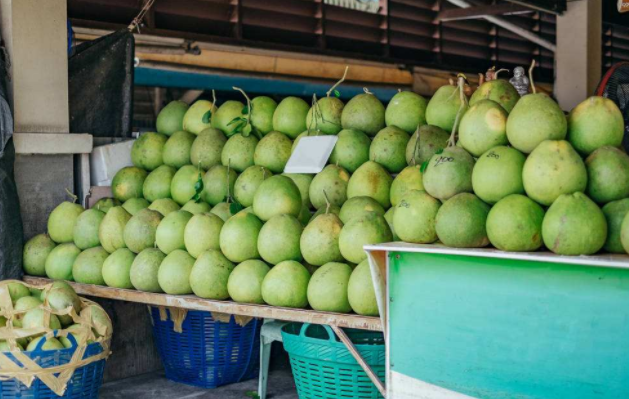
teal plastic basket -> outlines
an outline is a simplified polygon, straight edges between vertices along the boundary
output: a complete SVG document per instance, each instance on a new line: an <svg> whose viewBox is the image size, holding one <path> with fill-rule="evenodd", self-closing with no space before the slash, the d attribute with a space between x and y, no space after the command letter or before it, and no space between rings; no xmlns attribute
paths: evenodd
<svg viewBox="0 0 629 399"><path fill-rule="evenodd" d="M285 325L282 329L282 333L284 348L288 353L298 393L299 399L371 399L382 398L378 390L341 341L337 337L329 326L294 323ZM345 329L346 333L367 364L371 367L376 375L383 381L385 377L385 347L383 333L359 330Z"/></svg>

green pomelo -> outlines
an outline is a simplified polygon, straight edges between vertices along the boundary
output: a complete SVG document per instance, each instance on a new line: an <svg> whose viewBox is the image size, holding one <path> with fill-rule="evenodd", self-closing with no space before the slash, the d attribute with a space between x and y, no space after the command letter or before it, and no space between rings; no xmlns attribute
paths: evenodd
<svg viewBox="0 0 629 399"><path fill-rule="evenodd" d="M360 315L367 316L379 316L379 312L369 264L367 259L356 266L351 275L348 284L348 299L351 307L354 312Z"/></svg>
<svg viewBox="0 0 629 399"><path fill-rule="evenodd" d="M50 214L47 225L49 237L56 243L68 243L73 242L74 234L74 228L80 214L85 211L81 205L65 201L58 205Z"/></svg>
<svg viewBox="0 0 629 399"><path fill-rule="evenodd" d="M272 131L262 138L256 147L254 154L254 161L255 165L261 166L265 167L274 173L282 173L286 164L291 156L292 140L280 132Z"/></svg>
<svg viewBox="0 0 629 399"><path fill-rule="evenodd" d="M114 197L118 200L123 203L129 199L134 198L143 198L143 184L148 174L145 170L135 167L124 167L116 173L112 181L111 189Z"/></svg>
<svg viewBox="0 0 629 399"><path fill-rule="evenodd" d="M549 250L560 255L591 255L597 253L604 245L607 239L608 227L605 215L597 205L583 193L577 192L570 194L563 194L557 198L547 211L542 224L542 234L544 243Z"/></svg>
<svg viewBox="0 0 629 399"><path fill-rule="evenodd" d="M61 324L57 316L53 314L50 314L49 322L47 326L45 323L45 317L46 311L40 308L35 308L30 310L23 315L22 322L22 328L26 329L31 328L35 328L48 327L54 330L61 329Z"/></svg>
<svg viewBox="0 0 629 399"><path fill-rule="evenodd" d="M204 190L201 194L203 200L213 206L225 200L228 195L233 192L237 174L234 170L222 165L216 165L206 172L203 178L203 184Z"/></svg>
<svg viewBox="0 0 629 399"><path fill-rule="evenodd" d="M61 280L54 280L52 284L51 289L58 288L66 290L73 293L76 293L73 288L67 281ZM45 300L47 296L47 292L45 290L41 290L40 295L40 300L44 301Z"/></svg>
<svg viewBox="0 0 629 399"><path fill-rule="evenodd" d="M220 250L220 243L219 239L221 230L223 226L224 222L219 216L211 213L202 213L193 216L187 224L184 230L184 238L185 248L192 257L197 258L205 251L210 249L215 250Z"/></svg>
<svg viewBox="0 0 629 399"><path fill-rule="evenodd" d="M510 113L520 98L520 95L512 84L506 80L500 79L496 79L485 82L474 92L469 101L469 105L472 106L483 100L491 100L497 103L508 113Z"/></svg>
<svg viewBox="0 0 629 399"><path fill-rule="evenodd" d="M257 245L258 251L263 260L274 265L286 260L302 261L302 256L300 249L300 238L303 231L303 227L299 220L293 216L284 214L274 216L264 224L259 233Z"/></svg>
<svg viewBox="0 0 629 399"><path fill-rule="evenodd" d="M77 314L80 312L82 305L81 301L78 295L73 291L61 288L52 288L48 293L46 299L47 305L54 311L64 311L68 308L72 307ZM69 315L57 315L62 326L66 327L74 323L72 316L68 314Z"/></svg>
<svg viewBox="0 0 629 399"><path fill-rule="evenodd" d="M362 165L369 160L369 152L371 144L371 139L363 132L353 129L343 129L338 134L338 139L332 152L329 159L329 163L342 167L352 173Z"/></svg>
<svg viewBox="0 0 629 399"><path fill-rule="evenodd" d="M587 191L588 196L596 202L601 204L629 197L629 156L624 152L614 147L608 146L604 146L592 152L585 162L588 176Z"/></svg>
<svg viewBox="0 0 629 399"><path fill-rule="evenodd" d="M113 207L105 216L100 225L98 234L101 245L107 252L112 253L117 249L126 247L124 240L124 229L127 223L132 217L123 207Z"/></svg>
<svg viewBox="0 0 629 399"><path fill-rule="evenodd" d="M9 283L7 286L11 300L15 304L20 298L25 297L30 295L30 291L27 286L20 282L16 282L14 283Z"/></svg>
<svg viewBox="0 0 629 399"><path fill-rule="evenodd" d="M255 192L262 182L273 175L267 168L260 166L256 166L255 165L247 168L238 176L235 182L233 191L234 199L239 203L245 207L249 207L253 205L253 200Z"/></svg>
<svg viewBox="0 0 629 399"><path fill-rule="evenodd" d="M304 228L309 222L312 217L313 213L310 210L309 206L303 205L302 204L302 208L297 218Z"/></svg>
<svg viewBox="0 0 629 399"><path fill-rule="evenodd" d="M184 250L178 249L173 251L165 257L160 266L158 272L158 284L165 293L173 295L184 295L193 293L190 283L190 276L195 260Z"/></svg>
<svg viewBox="0 0 629 399"><path fill-rule="evenodd" d="M177 168L191 164L191 148L197 136L187 131L179 131L174 133L167 141L164 146L163 153L163 160L164 164Z"/></svg>
<svg viewBox="0 0 629 399"><path fill-rule="evenodd" d="M15 301L14 310L18 312L25 312L38 307L42 304L42 301L38 298L31 296L23 296Z"/></svg>
<svg viewBox="0 0 629 399"><path fill-rule="evenodd" d="M156 120L156 128L158 132L169 136L176 132L184 129L183 124L184 117L189 108L188 104L181 101L175 100L167 104L159 113Z"/></svg>
<svg viewBox="0 0 629 399"><path fill-rule="evenodd" d="M110 319L108 315L105 311L100 305L96 304L89 304L82 309L80 315L84 320L90 320L93 327L92 330L96 337L105 336L111 336L113 331L113 327Z"/></svg>
<svg viewBox="0 0 629 399"><path fill-rule="evenodd" d="M428 103L426 108L425 115L427 124L437 126L448 132L452 131L454 126L456 117L461 109L461 100L458 86L446 85L438 89ZM464 115L468 108L467 104L463 105L461 117Z"/></svg>
<svg viewBox="0 0 629 399"><path fill-rule="evenodd" d="M155 236L155 242L158 248L167 255L176 250L185 250L184 234L185 228L187 224L192 217L192 214L186 211L179 210L170 213L162 219L157 228Z"/></svg>
<svg viewBox="0 0 629 399"><path fill-rule="evenodd" d="M535 251L542 246L542 224L544 217L544 211L541 206L524 195L516 194L511 194L498 201L489 212L486 224L487 234L491 244L500 250L518 252L530 252Z"/></svg>
<svg viewBox="0 0 629 399"><path fill-rule="evenodd" d="M190 274L190 284L194 294L202 298L217 300L225 300L229 298L228 288L227 287L229 277L235 265L231 262L218 250L211 249L202 253L195 262Z"/></svg>
<svg viewBox="0 0 629 399"><path fill-rule="evenodd" d="M123 236L126 247L133 252L137 254L147 248L154 247L156 239L156 230L163 217L158 211L147 209L143 209L130 219L125 226Z"/></svg>
<svg viewBox="0 0 629 399"><path fill-rule="evenodd" d="M81 252L76 258L72 268L72 275L75 281L79 283L101 285L105 285L105 281L103 280L102 271L103 264L109 255L109 253L102 247L94 247Z"/></svg>
<svg viewBox="0 0 629 399"><path fill-rule="evenodd" d="M563 112L556 102L545 94L541 93L535 94L528 94L522 97L517 103L511 112L508 119L506 128L508 140L513 147L526 154L530 153L541 143L546 140L562 140L566 137L567 129L567 121Z"/></svg>
<svg viewBox="0 0 629 399"><path fill-rule="evenodd" d="M394 231L403 242L426 244L434 243L438 239L435 226L437 214L441 206L441 202L422 190L411 190L404 195L397 206L393 218Z"/></svg>
<svg viewBox="0 0 629 399"><path fill-rule="evenodd" d="M100 245L98 234L100 224L105 216L104 212L92 208L81 213L76 220L76 223L74 227L74 242L76 246L82 250L98 246Z"/></svg>
<svg viewBox="0 0 629 399"><path fill-rule="evenodd" d="M227 221L230 217L234 215L231 211L230 206L231 208L231 204L226 202L222 202L214 206L210 212L211 213L216 215L220 217L223 221Z"/></svg>
<svg viewBox="0 0 629 399"><path fill-rule="evenodd" d="M309 105L303 100L299 98L290 96L285 98L280 102L275 111L273 117L273 130L286 134L289 138L294 139L307 128L306 119L309 109Z"/></svg>
<svg viewBox="0 0 629 399"><path fill-rule="evenodd" d="M125 288L129 289L134 287L131 283L131 266L135 258L135 254L126 248L120 248L108 257L103 264L103 279L107 285L107 286L117 288Z"/></svg>
<svg viewBox="0 0 629 399"><path fill-rule="evenodd" d="M524 164L523 171L523 184L526 192L529 197L542 205L549 206L561 195L585 191L588 177L585 165L579 155L568 142L563 140L555 141L548 140L543 142L529 155Z"/></svg>
<svg viewBox="0 0 629 399"><path fill-rule="evenodd" d="M520 152L514 148L503 146L499 146L493 148L480 156L475 165L472 174L472 184L474 192L480 199L489 204L495 204L503 198L512 194L525 194L522 178L522 173L526 157Z"/></svg>
<svg viewBox="0 0 629 399"><path fill-rule="evenodd" d="M46 338L41 336L32 340L27 347L25 351L34 351L39 344L41 340L45 339L45 343L41 345L40 349L45 351L52 350L57 350L64 349L64 346L57 338L51 337Z"/></svg>
<svg viewBox="0 0 629 399"><path fill-rule="evenodd" d="M259 141L254 135L244 136L241 134L235 134L228 139L223 149L221 157L221 162L223 166L227 166L239 173L243 172L247 168L254 165L254 153Z"/></svg>
<svg viewBox="0 0 629 399"><path fill-rule="evenodd" d="M371 144L369 152L369 159L381 165L391 173L397 173L407 166L405 155L407 145L410 138L405 131L394 126L390 126L381 130L374 138Z"/></svg>
<svg viewBox="0 0 629 399"><path fill-rule="evenodd" d="M316 217L322 214L331 213L336 215L339 216L341 208L335 205L331 205L328 209L328 206L319 208L311 217L309 221L309 223L313 221Z"/></svg>
<svg viewBox="0 0 629 399"><path fill-rule="evenodd" d="M26 274L36 276L45 276L46 274L45 268L46 260L49 255L56 246L48 234L39 234L28 240L24 246L23 253L23 267Z"/></svg>
<svg viewBox="0 0 629 399"><path fill-rule="evenodd" d="M147 248L136 256L130 268L130 280L134 288L141 291L161 293L162 290L158 282L158 271L160 266L166 255L157 248Z"/></svg>
<svg viewBox="0 0 629 399"><path fill-rule="evenodd" d="M147 201L152 202L164 198L171 198L171 182L177 171L177 169L171 166L166 165L162 165L150 173L146 178L143 185L143 195Z"/></svg>
<svg viewBox="0 0 629 399"><path fill-rule="evenodd" d="M357 264L364 260L367 256L363 248L364 245L378 244L392 241L393 237L387 222L382 215L371 212L361 217L353 219L344 225L339 236L339 245L340 251L343 257L350 262Z"/></svg>
<svg viewBox="0 0 629 399"><path fill-rule="evenodd" d="M207 203L202 201L197 203L193 200L191 200L184 204L181 208L181 210L190 212L191 214L195 215L203 213L208 213L210 212L212 207Z"/></svg>
<svg viewBox="0 0 629 399"><path fill-rule="evenodd" d="M323 97L317 101L316 105L310 108L307 115L306 125L309 130L316 130L326 135L335 135L341 131L341 116L343 111L344 105L342 101L335 97Z"/></svg>
<svg viewBox="0 0 629 399"><path fill-rule="evenodd" d="M406 193L412 190L424 190L423 181L423 177L421 171L421 165L416 165L412 166L409 166L405 168L396 176L391 185L390 194L391 203L393 207L397 206L402 198L406 195Z"/></svg>
<svg viewBox="0 0 629 399"><path fill-rule="evenodd" d="M180 210L180 206L176 202L170 198L159 199L154 201L147 209L158 211L162 216L166 216L171 213Z"/></svg>
<svg viewBox="0 0 629 399"><path fill-rule="evenodd" d="M459 129L459 141L464 149L471 153L473 156L478 157L494 147L508 144L506 133L506 126L508 114L498 103L490 100L481 100L469 108L469 109L462 118Z"/></svg>
<svg viewBox="0 0 629 399"><path fill-rule="evenodd" d="M255 193L253 203L253 211L261 220L266 221L276 215L287 214L298 217L302 207L302 201L299 189L292 179L282 175L275 175L263 181L260 185Z"/></svg>
<svg viewBox="0 0 629 399"><path fill-rule="evenodd" d="M171 191L172 199L180 205L184 205L194 197L196 193L196 188L197 182L203 178L203 171L192 165L185 165L178 170L172 179L170 191ZM203 190L200 195L204 195Z"/></svg>
<svg viewBox="0 0 629 399"><path fill-rule="evenodd" d="M447 200L439 209L437 213L435 225L438 238L446 246L458 248L479 248L487 246L489 243L486 230L486 221L490 207L473 194L469 193L460 193Z"/></svg>
<svg viewBox="0 0 629 399"><path fill-rule="evenodd" d="M298 135L294 140L292 145L291 152L292 153L294 152L300 140L305 137L314 137L324 135L324 134L318 131L312 130L306 130Z"/></svg>
<svg viewBox="0 0 629 399"><path fill-rule="evenodd" d="M211 123L212 127L220 130L228 137L229 137L236 133L236 127L240 124L237 122L240 118L244 118L243 110L245 106L241 101L229 100L220 105L219 108L212 114ZM237 120L235 123L234 120Z"/></svg>
<svg viewBox="0 0 629 399"><path fill-rule="evenodd" d="M251 111L250 122L253 128L263 136L273 130L273 116L277 107L276 101L269 97L265 96L257 96L251 102Z"/></svg>
<svg viewBox="0 0 629 399"><path fill-rule="evenodd" d="M190 158L192 165L199 167L204 170L207 170L216 165L221 164L221 155L227 140L224 134L220 130L213 128L208 128L199 133L199 134L192 144L190 152Z"/></svg>
<svg viewBox="0 0 629 399"><path fill-rule="evenodd" d="M300 250L306 262L315 266L320 266L329 262L340 262L344 260L339 247L339 238L343 225L339 217L333 213L324 213L315 217L304 229L300 239Z"/></svg>
<svg viewBox="0 0 629 399"><path fill-rule="evenodd" d="M227 290L230 297L235 301L240 303L265 304L261 294L263 280L270 270L269 266L261 260L247 260L237 265L230 274L227 284Z"/></svg>
<svg viewBox="0 0 629 399"><path fill-rule="evenodd" d="M260 231L264 224L254 214L247 212L240 212L227 220L222 227L219 238L219 242L220 248L223 253L230 261L238 263L250 259L256 259L260 257L257 244Z"/></svg>
<svg viewBox="0 0 629 399"><path fill-rule="evenodd" d="M425 125L420 127L411 137L406 148L406 160L409 165L421 165L425 162L430 160L434 156L436 152L446 148L450 135L444 130L439 127L430 125Z"/></svg>
<svg viewBox="0 0 629 399"><path fill-rule="evenodd" d="M114 198L102 198L96 202L92 207L92 208L100 210L106 213L113 207L117 206L121 206L122 204L120 201Z"/></svg>
<svg viewBox="0 0 629 399"><path fill-rule="evenodd" d="M142 198L132 198L123 203L122 206L131 216L135 215L143 209L147 209L150 205L150 204L146 199Z"/></svg>
<svg viewBox="0 0 629 399"><path fill-rule="evenodd" d="M621 243L623 248L626 253L629 253L629 217L628 218L625 214L625 217L622 222L621 227L621 231L620 235Z"/></svg>
<svg viewBox="0 0 629 399"><path fill-rule="evenodd" d="M65 243L57 246L52 250L46 259L45 264L45 273L49 278L57 280L73 280L72 271L72 267L76 258L82 251L72 243Z"/></svg>
<svg viewBox="0 0 629 399"><path fill-rule="evenodd" d="M360 196L358 197L354 197L345 202L341 208L338 216L343 223L346 224L353 219L357 217L361 217L372 212L384 216L385 211L381 204L371 197L365 196Z"/></svg>
<svg viewBox="0 0 629 399"><path fill-rule="evenodd" d="M35 288L29 288L30 294L32 296L37 298L41 298L40 297L43 291L43 289Z"/></svg>
<svg viewBox="0 0 629 399"><path fill-rule="evenodd" d="M163 154L164 146L169 137L165 135L153 132L148 132L140 135L139 138L134 141L131 152L131 159L134 166L150 171L155 169L163 164Z"/></svg>
<svg viewBox="0 0 629 399"><path fill-rule="evenodd" d="M11 350L10 346L9 346L8 342L4 341L0 341L0 352L10 352ZM18 351L22 351L24 350L24 346L18 342L16 342L16 349L14 349ZM40 339L42 337L40 337L36 339Z"/></svg>
<svg viewBox="0 0 629 399"><path fill-rule="evenodd" d="M183 130L191 133L197 135L202 131L212 126L210 122L217 110L216 106L211 101L203 100L198 100L191 105L185 114L183 120ZM207 122L204 122L204 116L210 115L210 118L205 118Z"/></svg>
<svg viewBox="0 0 629 399"><path fill-rule="evenodd" d="M304 308L308 306L307 289L310 278L310 274L306 268L300 263L295 261L284 261L272 268L265 276L262 285L261 291L264 302L272 306L276 306L296 308Z"/></svg>
<svg viewBox="0 0 629 399"><path fill-rule="evenodd" d="M375 95L366 93L362 93L352 98L344 107L341 117L341 122L343 129L355 129L363 132L372 137L385 127L385 107Z"/></svg>
<svg viewBox="0 0 629 399"><path fill-rule="evenodd" d="M292 173L294 174L285 173L282 175L289 177L296 184L299 189L302 200L304 206L309 209L312 205L310 201L310 196L309 194L310 186L313 180L314 176L310 174L300 174Z"/></svg>
<svg viewBox="0 0 629 399"><path fill-rule="evenodd" d="M348 298L348 285L352 270L350 266L344 263L329 262L320 267L313 273L308 285L307 294L309 304L314 310L341 313L347 313L351 311L351 307Z"/></svg>
<svg viewBox="0 0 629 399"><path fill-rule="evenodd" d="M625 130L623 116L617 105L612 100L603 97L593 96L580 103L570 113L568 117L568 132L567 139L581 155L587 156L599 148L606 146L619 147L622 143Z"/></svg>
<svg viewBox="0 0 629 399"><path fill-rule="evenodd" d="M629 212L629 198L618 200L607 203L602 209L607 221L608 231L606 242L603 248L606 252L623 254L626 252L622 245L621 234L623 221Z"/></svg>
<svg viewBox="0 0 629 399"><path fill-rule="evenodd" d="M427 104L427 100L420 95L409 91L402 91L393 96L388 105L385 112L385 118L386 126L395 126L411 134L417 130L418 126L426 125L426 120L425 116Z"/></svg>
<svg viewBox="0 0 629 399"><path fill-rule="evenodd" d="M394 222L394 216L396 207L390 207L384 215L384 217L388 224L392 234L393 240L394 241L400 241L400 237L396 234L393 222Z"/></svg>
<svg viewBox="0 0 629 399"><path fill-rule="evenodd" d="M432 196L443 201L463 192L472 192L472 173L474 166L474 160L472 156L462 148L456 147L447 147L441 154L436 154L431 158L423 176L423 182L425 190Z"/></svg>
<svg viewBox="0 0 629 399"><path fill-rule="evenodd" d="M360 166L351 177L347 186L347 198L349 199L360 196L369 196L379 202L385 209L389 208L391 204L390 199L390 189L393 179L389 173L379 164L373 161L369 161Z"/></svg>
<svg viewBox="0 0 629 399"><path fill-rule="evenodd" d="M309 188L309 199L313 206L317 209L325 208L328 200L331 205L342 206L347 199L347 188L350 180L350 176L348 172L340 166L332 165L327 165L322 171L314 176Z"/></svg>

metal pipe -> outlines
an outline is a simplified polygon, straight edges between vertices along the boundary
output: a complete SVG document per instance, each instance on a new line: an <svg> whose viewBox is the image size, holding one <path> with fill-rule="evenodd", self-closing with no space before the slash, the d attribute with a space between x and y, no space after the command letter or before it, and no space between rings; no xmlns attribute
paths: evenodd
<svg viewBox="0 0 629 399"><path fill-rule="evenodd" d="M482 18L514 33L553 52L556 52L556 45L525 29L518 26L499 17L487 15L481 17ZM473 6L465 0L446 0L449 2L462 8L468 8Z"/></svg>

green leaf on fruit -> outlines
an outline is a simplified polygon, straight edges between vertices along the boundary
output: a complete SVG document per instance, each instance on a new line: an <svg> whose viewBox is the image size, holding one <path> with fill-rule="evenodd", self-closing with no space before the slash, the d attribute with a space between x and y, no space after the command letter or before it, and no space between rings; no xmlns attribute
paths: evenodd
<svg viewBox="0 0 629 399"><path fill-rule="evenodd" d="M334 95L338 98L340 97L340 93L339 91L335 89L334 91Z"/></svg>
<svg viewBox="0 0 629 399"><path fill-rule="evenodd" d="M245 394L245 396L253 399L260 399L260 397L256 391L247 391Z"/></svg>
<svg viewBox="0 0 629 399"><path fill-rule="evenodd" d="M197 181L196 181L194 186L195 192L193 199L198 204L201 200L201 193L203 190L204 186L202 178L202 174L199 172Z"/></svg>
<svg viewBox="0 0 629 399"><path fill-rule="evenodd" d="M243 111L242 109L242 114L245 115L247 115L249 113L249 109L248 106L244 106Z"/></svg>
<svg viewBox="0 0 629 399"><path fill-rule="evenodd" d="M439 149L434 153L438 155L443 153L444 149Z"/></svg>
<svg viewBox="0 0 629 399"><path fill-rule="evenodd" d="M210 123L212 114L212 112L213 111L209 110L203 115L202 120L202 121L205 125L206 124Z"/></svg>
<svg viewBox="0 0 629 399"><path fill-rule="evenodd" d="M420 168L420 172L423 174L426 170L429 164L429 161L424 161L426 162L423 162Z"/></svg>
<svg viewBox="0 0 629 399"><path fill-rule="evenodd" d="M230 213L233 215L239 212L244 209L243 205L235 201L231 203L229 209L230 209Z"/></svg>
<svg viewBox="0 0 629 399"><path fill-rule="evenodd" d="M236 117L227 124L227 126L229 126L233 124L245 122L246 124L246 119L242 117Z"/></svg>

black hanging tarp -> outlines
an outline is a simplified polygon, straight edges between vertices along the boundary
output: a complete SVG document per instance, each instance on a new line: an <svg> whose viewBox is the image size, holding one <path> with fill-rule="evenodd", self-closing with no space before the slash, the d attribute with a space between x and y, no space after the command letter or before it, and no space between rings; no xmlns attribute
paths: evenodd
<svg viewBox="0 0 629 399"><path fill-rule="evenodd" d="M6 81L6 70L4 62L0 62L0 104L0 280L11 279L22 279L22 261L23 233L19 202L14 176L14 169L15 151L12 138L13 132L13 120L11 110L8 104L4 82Z"/></svg>
<svg viewBox="0 0 629 399"><path fill-rule="evenodd" d="M132 125L133 91L134 48L134 36L127 30L121 30L95 40L83 43L75 47L74 53L69 60L68 70L69 82L70 131L74 133L89 133L97 137L129 137Z"/></svg>

